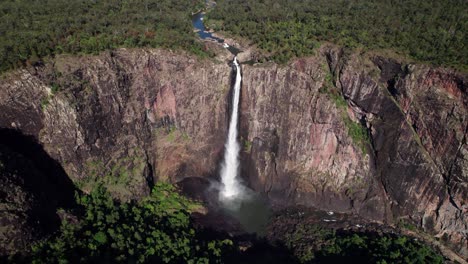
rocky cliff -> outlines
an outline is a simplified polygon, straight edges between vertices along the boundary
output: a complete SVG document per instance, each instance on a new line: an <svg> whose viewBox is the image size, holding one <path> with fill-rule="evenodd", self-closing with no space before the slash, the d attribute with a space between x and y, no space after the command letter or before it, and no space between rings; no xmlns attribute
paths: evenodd
<svg viewBox="0 0 468 264"><path fill-rule="evenodd" d="M415 224L446 241L463 256L468 257L467 231L468 155L466 140L468 121L467 77L448 70L408 64L374 55L348 54L333 46L324 46L314 57L298 59L285 66L268 63L253 66L243 65L243 83L241 99L240 135L243 146L242 159L242 175L246 183L254 189L265 193L276 206L298 204L351 213L386 223L395 223L401 219ZM210 61L161 50L128 50L122 49L92 57L76 57L62 56L43 66L7 74L0 83L0 126L34 137L51 157L60 163L67 175L85 192L98 182L106 184L113 193L122 199L132 199L147 194L155 180L166 179L176 182L188 177L216 178L228 121L231 69L225 56Z"/></svg>
<svg viewBox="0 0 468 264"><path fill-rule="evenodd" d="M312 58L296 60L287 67L273 65L260 67L244 67L243 122L242 132L251 144L245 158L248 164L246 174L255 188L267 192L271 197L328 210L336 210L356 213L365 217L388 222L405 221L415 224L445 241L450 241L458 251L467 257L467 178L468 172L466 138L468 123L466 77L445 69L436 69L420 65L405 65L394 60L380 57L345 54L338 48L323 48L320 55Z"/></svg>

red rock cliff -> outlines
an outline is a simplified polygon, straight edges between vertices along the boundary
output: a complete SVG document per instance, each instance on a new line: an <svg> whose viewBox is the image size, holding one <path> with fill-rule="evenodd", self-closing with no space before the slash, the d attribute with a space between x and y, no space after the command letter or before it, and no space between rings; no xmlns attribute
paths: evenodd
<svg viewBox="0 0 468 264"><path fill-rule="evenodd" d="M242 177L253 189L266 193L277 205L302 204L328 210L355 213L367 218L392 223L403 217L447 241L462 255L467 256L468 150L466 144L468 117L466 77L446 69L436 69L421 65L405 65L397 61L376 56L345 54L338 48L326 46L321 49L317 56L296 60L285 66L266 64L255 66L244 65L241 103ZM0 127L17 129L36 138L82 190L87 191L95 182L102 181L117 195L124 199L139 197L148 192L152 181L163 178L178 181L186 177L217 177L227 124L231 69L226 61L205 61L163 50L122 50L93 57L61 57L43 67L11 73L0 82Z"/></svg>

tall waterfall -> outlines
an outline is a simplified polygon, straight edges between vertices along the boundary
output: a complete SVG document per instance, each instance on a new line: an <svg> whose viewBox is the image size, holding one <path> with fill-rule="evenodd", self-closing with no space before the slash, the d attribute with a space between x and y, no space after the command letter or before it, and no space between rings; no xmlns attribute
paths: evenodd
<svg viewBox="0 0 468 264"><path fill-rule="evenodd" d="M238 133L238 114L241 83L241 74L240 67L235 57L233 62L236 68L236 76L234 88L234 92L232 102L232 112L229 125L228 137L225 146L224 160L221 169L221 174L222 188L220 194L220 198L230 200L237 198L241 194L242 188L241 184L237 178L239 169L239 155L240 147L237 139Z"/></svg>

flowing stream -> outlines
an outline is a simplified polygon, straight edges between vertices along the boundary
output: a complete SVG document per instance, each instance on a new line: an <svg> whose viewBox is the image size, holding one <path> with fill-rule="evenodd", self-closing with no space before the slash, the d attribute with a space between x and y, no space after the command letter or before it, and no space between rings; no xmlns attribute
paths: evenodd
<svg viewBox="0 0 468 264"><path fill-rule="evenodd" d="M205 11L201 10L193 15L192 18L192 25L196 31L199 37L204 40L209 40L222 44L224 48L225 48L231 52L231 54L236 55L241 52L241 51L233 46L226 43L224 39L214 36L212 32L208 31L207 30L205 26L203 21L205 16ZM206 3L206 10L210 9L215 3L211 1L211 5L207 0Z"/></svg>

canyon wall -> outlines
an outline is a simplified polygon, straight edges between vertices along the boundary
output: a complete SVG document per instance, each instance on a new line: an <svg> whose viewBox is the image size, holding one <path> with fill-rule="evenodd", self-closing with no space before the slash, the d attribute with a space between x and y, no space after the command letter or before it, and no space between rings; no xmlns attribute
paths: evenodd
<svg viewBox="0 0 468 264"><path fill-rule="evenodd" d="M341 50L334 47L323 47L318 56L294 61L285 68L273 65L258 67L244 67L243 114L241 134L247 139L249 150L244 158L248 165L245 172L254 188L266 192L272 199L313 206L319 209L352 212L368 218L393 223L403 221L417 225L445 241L451 242L458 251L467 256L468 171L466 138L468 119L466 85L467 77L446 69L436 69L421 65L405 65L395 60L381 57L346 54Z"/></svg>
<svg viewBox="0 0 468 264"><path fill-rule="evenodd" d="M467 231L468 153L466 142L468 107L465 76L446 69L437 69L422 65L406 65L394 60L372 55L348 54L333 46L323 46L314 57L298 59L282 66L271 63L251 66L243 65L243 84L241 98L240 137L242 145L242 177L250 187L267 195L276 206L301 204L322 209L353 213L381 222L394 223L402 218L449 242L461 255L468 256ZM154 181L164 179L176 182L188 177L217 178L227 127L231 77L231 69L226 56L203 60L169 51L159 50L129 50L121 49L96 56L84 57L61 56L46 65L6 74L0 82L0 127L36 138L47 153L61 165L66 173L82 191L87 192L97 183L104 183L116 197L123 199L138 198L148 193Z"/></svg>
<svg viewBox="0 0 468 264"><path fill-rule="evenodd" d="M62 57L34 72L23 70L12 75L1 83L0 126L19 130L25 134L35 136L49 154L59 162L67 173L80 188L87 192L96 182L103 182L119 197L125 199L136 198L147 194L153 181L159 179L178 181L187 176L203 176L215 173L216 165L223 148L226 112L226 99L230 83L230 67L224 63L213 63L209 61L196 61L192 58L165 51L132 51L121 50L111 53L106 53L101 56L80 58Z"/></svg>

